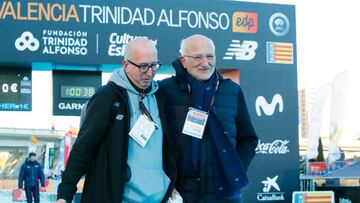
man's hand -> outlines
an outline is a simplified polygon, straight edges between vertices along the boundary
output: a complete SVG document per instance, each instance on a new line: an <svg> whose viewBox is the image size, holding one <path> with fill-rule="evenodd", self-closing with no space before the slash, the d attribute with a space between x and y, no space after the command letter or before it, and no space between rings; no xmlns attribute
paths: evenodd
<svg viewBox="0 0 360 203"><path fill-rule="evenodd" d="M59 199L55 202L58 203L66 203L66 200L62 199Z"/></svg>
<svg viewBox="0 0 360 203"><path fill-rule="evenodd" d="M174 189L171 195L171 200L175 200L175 199L178 197L176 196L181 194L174 188Z"/></svg>
<svg viewBox="0 0 360 203"><path fill-rule="evenodd" d="M40 192L45 192L46 191L45 187L40 187Z"/></svg>

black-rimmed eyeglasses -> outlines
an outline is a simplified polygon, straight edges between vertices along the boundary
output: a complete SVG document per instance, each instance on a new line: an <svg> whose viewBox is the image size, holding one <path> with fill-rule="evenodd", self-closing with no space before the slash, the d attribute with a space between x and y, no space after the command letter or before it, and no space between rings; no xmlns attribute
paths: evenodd
<svg viewBox="0 0 360 203"><path fill-rule="evenodd" d="M139 68L139 71L142 73L146 73L151 67L152 71L156 71L160 69L161 63L159 61L151 63L147 63L137 64L133 62L132 61L127 59L126 61L127 61L131 64Z"/></svg>

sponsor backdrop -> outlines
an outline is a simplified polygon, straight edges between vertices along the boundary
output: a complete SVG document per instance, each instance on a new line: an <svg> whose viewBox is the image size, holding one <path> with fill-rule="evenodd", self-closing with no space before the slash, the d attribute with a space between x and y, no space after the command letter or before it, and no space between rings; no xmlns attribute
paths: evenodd
<svg viewBox="0 0 360 203"><path fill-rule="evenodd" d="M297 96L295 7L288 5L265 4L230 1L202 1L178 0L168 1L164 0L150 1L129 0L117 1L87 1L83 0L71 1L39 1L3 1L0 5L0 63L17 62L25 63L40 62L49 62L55 64L86 65L119 64L122 59L124 46L134 37L146 36L155 42L159 50L159 58L163 65L169 65L178 55L180 40L188 35L199 33L206 35L213 39L216 45L217 63L219 68L240 69L240 83L243 87L251 116L260 139L256 157L249 169L251 184L244 194L244 202L291 202L291 192L298 189L299 170L298 165L298 130Z"/></svg>

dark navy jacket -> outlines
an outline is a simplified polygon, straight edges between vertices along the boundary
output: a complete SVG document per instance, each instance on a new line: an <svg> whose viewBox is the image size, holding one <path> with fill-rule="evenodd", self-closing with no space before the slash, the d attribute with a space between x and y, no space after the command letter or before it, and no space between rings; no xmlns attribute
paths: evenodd
<svg viewBox="0 0 360 203"><path fill-rule="evenodd" d="M39 180L40 178L42 188L43 187L45 187L45 178L44 174L43 169L40 163L36 161L32 162L32 161L27 160L22 164L18 180L18 188L23 188L23 183L25 180L25 187L38 187L39 185Z"/></svg>
<svg viewBox="0 0 360 203"><path fill-rule="evenodd" d="M219 87L216 93L214 104L221 122L228 137L236 151L246 170L255 155L255 150L258 140L257 136L253 128L249 114L246 105L244 96L241 87L237 84L229 79L225 79L221 78L219 82ZM166 99L166 108L167 115L166 119L168 122L170 133L173 136L184 145L182 130L189 107L192 105L192 98L187 87L187 82L184 76L183 68L179 60L173 61L173 66L176 71L176 76L159 81L159 91ZM210 166L208 162L203 169L200 165L200 174L209 170ZM209 184L208 180L202 180L206 182L202 185L207 185ZM181 187L178 181L177 185L180 190ZM185 184L189 187L192 184ZM181 177L178 177L182 183Z"/></svg>

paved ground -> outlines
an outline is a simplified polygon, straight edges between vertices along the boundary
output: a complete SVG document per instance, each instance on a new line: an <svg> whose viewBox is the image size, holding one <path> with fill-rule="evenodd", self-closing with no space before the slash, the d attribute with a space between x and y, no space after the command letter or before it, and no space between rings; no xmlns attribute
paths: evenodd
<svg viewBox="0 0 360 203"><path fill-rule="evenodd" d="M22 201L13 201L12 191L6 190L0 190L0 203L22 203L26 202L26 200ZM46 193L41 193L40 198L40 202L43 203L52 203L56 202L56 194L52 193L48 193L44 192Z"/></svg>

